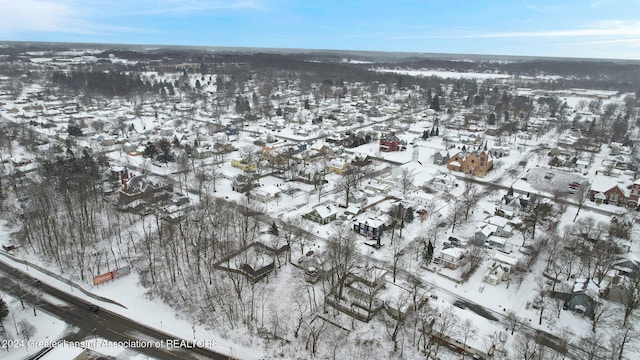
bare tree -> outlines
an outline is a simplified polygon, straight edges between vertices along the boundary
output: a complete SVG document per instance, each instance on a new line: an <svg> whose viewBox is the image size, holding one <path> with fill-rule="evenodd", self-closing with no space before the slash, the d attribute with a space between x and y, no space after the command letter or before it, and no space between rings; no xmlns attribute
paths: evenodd
<svg viewBox="0 0 640 360"><path fill-rule="evenodd" d="M442 341L439 341L452 336L458 331L459 322L460 320L451 307L449 307L441 312L439 316L436 318L434 323L432 327L434 332L434 336L438 337L435 342L435 348L430 348L430 350L433 350L433 355L438 355ZM430 356L431 352L428 353L427 358Z"/></svg>
<svg viewBox="0 0 640 360"><path fill-rule="evenodd" d="M332 280L335 276L335 281L331 284L336 287L335 291L338 298L342 298L343 290L347 277L357 265L357 251L355 245L354 232L344 226L336 225L333 230L333 235L329 238L327 246L327 258L330 258L332 269Z"/></svg>
<svg viewBox="0 0 640 360"><path fill-rule="evenodd" d="M522 318L515 312L511 310L509 311L508 311L506 315L506 319L509 325L509 328L511 332L511 335L513 335L515 330L522 322Z"/></svg>
<svg viewBox="0 0 640 360"><path fill-rule="evenodd" d="M477 204L484 194L479 191L479 187L475 185L471 185L469 181L465 181L465 188L460 200L462 204L464 215L464 221L468 220L469 214L472 213Z"/></svg>
<svg viewBox="0 0 640 360"><path fill-rule="evenodd" d="M405 254L404 248L403 244L399 241L395 241L392 246L393 255L392 262L393 260L392 267L393 280L394 284L396 281L396 277L398 270L398 268L402 261L402 259Z"/></svg>
<svg viewBox="0 0 640 360"><path fill-rule="evenodd" d="M611 322L614 315L614 311L612 307L608 303L604 301L595 305L592 313L590 316L591 326L591 330L595 333L598 327L604 326L608 326Z"/></svg>
<svg viewBox="0 0 640 360"><path fill-rule="evenodd" d="M464 220L465 213L465 209L463 204L460 200L455 200L450 204L449 213L448 211L447 221L451 226L451 231L454 232L456 227L463 224Z"/></svg>
<svg viewBox="0 0 640 360"><path fill-rule="evenodd" d="M357 189L361 182L363 178L363 174L359 167L352 166L347 169L343 174L337 185L339 189L343 190L345 197L345 206L348 207L352 196Z"/></svg>
<svg viewBox="0 0 640 360"><path fill-rule="evenodd" d="M412 312L408 307L411 298L409 293L405 292L398 297L392 299L390 304L386 305L398 311L392 316L385 316L384 321L388 335L389 335L391 340L394 344L394 352L397 352L398 348L398 342L397 338L400 330L405 324L405 322Z"/></svg>
<svg viewBox="0 0 640 360"><path fill-rule="evenodd" d="M321 337L327 329L327 323L320 318L316 317L306 327L307 335L305 345L305 349L311 352L312 356L315 356L318 349L318 347Z"/></svg>
<svg viewBox="0 0 640 360"><path fill-rule="evenodd" d="M36 327L34 325L23 319L18 322L18 331L20 335L25 341L29 341L37 331Z"/></svg>
<svg viewBox="0 0 640 360"><path fill-rule="evenodd" d="M535 360L539 359L538 355L542 346L537 343L534 338L533 338L527 334L521 333L516 335L512 348L513 352L510 354L512 359L525 360Z"/></svg>
<svg viewBox="0 0 640 360"><path fill-rule="evenodd" d="M640 277L635 276L633 277L629 277L625 279L625 285L621 288L620 299L624 307L624 312L623 325L628 325L628 321L631 315L636 309L640 308Z"/></svg>
<svg viewBox="0 0 640 360"><path fill-rule="evenodd" d="M599 360L604 358L606 354L605 348L601 345L602 341L601 340L602 334L594 332L588 333L588 335L581 337L577 345L583 350L584 355L586 355L585 360Z"/></svg>
<svg viewBox="0 0 640 360"><path fill-rule="evenodd" d="M581 210L584 205L585 202L588 198L588 191L590 188L590 183L586 181L582 183L581 183L579 187L576 189L575 198L576 202L578 205L576 214L573 219L574 223L576 221Z"/></svg>
<svg viewBox="0 0 640 360"><path fill-rule="evenodd" d="M465 357L466 349L467 342L473 339L477 336L477 329L469 319L466 319L460 326L459 331L460 335L462 338L463 348L465 352L463 352L463 360Z"/></svg>
<svg viewBox="0 0 640 360"><path fill-rule="evenodd" d="M614 333L609 338L609 359L613 359L622 360L625 352L637 353L638 347L632 340L637 338L640 334L630 323L617 327Z"/></svg>
<svg viewBox="0 0 640 360"><path fill-rule="evenodd" d="M405 195L412 186L415 178L414 170L410 170L403 167L400 180L403 195Z"/></svg>

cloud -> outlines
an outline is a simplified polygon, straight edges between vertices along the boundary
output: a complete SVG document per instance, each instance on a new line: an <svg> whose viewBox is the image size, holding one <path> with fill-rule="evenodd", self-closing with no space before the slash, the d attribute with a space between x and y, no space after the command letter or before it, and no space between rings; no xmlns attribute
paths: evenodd
<svg viewBox="0 0 640 360"><path fill-rule="evenodd" d="M132 12L138 14L173 14L180 15L205 13L213 11L238 10L244 10L263 11L269 9L269 5L270 1L266 0L242 0L238 1L228 0L164 0L156 1L144 0L132 3L134 8Z"/></svg>
<svg viewBox="0 0 640 360"><path fill-rule="evenodd" d="M553 30L546 31L512 32L500 32L480 34L470 34L465 37L469 38L527 38L536 37L543 38L580 37L603 36L636 36L640 37L640 22L610 21L604 21L595 24L589 27L573 29Z"/></svg>
<svg viewBox="0 0 640 360"><path fill-rule="evenodd" d="M4 15L0 24L0 31L4 32L33 31L65 31L72 23L74 19L80 19L80 14L73 7L68 4L50 1L32 0L10 1L12 0L2 0L0 3L0 13Z"/></svg>
<svg viewBox="0 0 640 360"><path fill-rule="evenodd" d="M150 32L145 29L135 27L111 25L97 19L104 18L107 13L104 9L94 5L98 4L90 1L72 0L63 1L43 0L0 0L0 12L3 16L0 26L0 35L6 36L12 34L47 32L54 33L93 34L104 34L114 32Z"/></svg>
<svg viewBox="0 0 640 360"><path fill-rule="evenodd" d="M609 21L602 21L583 28L550 30L544 31L515 31L493 32L478 33L472 29L465 29L457 33L428 35L422 36L402 36L392 37L395 39L416 39L420 38L425 39L480 39L503 38L558 38L591 37L597 36L606 37L635 37L640 38L640 21L635 22L615 20Z"/></svg>

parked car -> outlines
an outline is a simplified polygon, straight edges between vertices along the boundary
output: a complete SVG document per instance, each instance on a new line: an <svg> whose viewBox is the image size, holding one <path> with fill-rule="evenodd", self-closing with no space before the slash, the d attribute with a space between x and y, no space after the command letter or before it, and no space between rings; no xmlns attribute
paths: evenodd
<svg viewBox="0 0 640 360"><path fill-rule="evenodd" d="M466 309L466 305L463 303L459 301L456 301L452 304L455 306L461 309Z"/></svg>
<svg viewBox="0 0 640 360"><path fill-rule="evenodd" d="M575 188L574 189L579 187L581 184L577 182L573 182L569 184L570 189L571 188Z"/></svg>
<svg viewBox="0 0 640 360"><path fill-rule="evenodd" d="M88 310L91 312L95 313L99 311L101 309L98 306L91 304L88 306Z"/></svg>
<svg viewBox="0 0 640 360"><path fill-rule="evenodd" d="M556 175L550 172L547 172L544 177L544 179L548 179L549 180L553 178Z"/></svg>

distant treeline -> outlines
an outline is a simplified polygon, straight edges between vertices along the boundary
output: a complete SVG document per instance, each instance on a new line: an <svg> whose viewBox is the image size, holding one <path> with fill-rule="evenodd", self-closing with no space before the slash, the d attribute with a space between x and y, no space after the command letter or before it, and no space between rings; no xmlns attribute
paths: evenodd
<svg viewBox="0 0 640 360"><path fill-rule="evenodd" d="M52 81L59 85L76 91L83 90L89 90L107 96L125 96L137 90L146 90L146 86L138 74L132 74L115 71L94 71L90 70L84 71L79 70L67 73L58 71L53 72L52 77Z"/></svg>

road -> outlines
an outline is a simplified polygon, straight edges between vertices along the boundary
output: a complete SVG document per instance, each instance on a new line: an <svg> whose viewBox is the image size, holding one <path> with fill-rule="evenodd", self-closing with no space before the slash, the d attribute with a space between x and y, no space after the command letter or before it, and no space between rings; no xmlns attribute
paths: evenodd
<svg viewBox="0 0 640 360"><path fill-rule="evenodd" d="M166 344L168 340L175 341L183 346L170 347L166 346L137 348L132 350L156 359L164 360L187 359L230 359L229 356L201 347L195 346L191 340L180 339L137 322L124 316L102 309L94 313L88 310L89 303L77 297L43 283L36 283L35 279L22 271L12 267L4 262L0 262L0 275L5 278L0 283L1 290L17 298L22 298L28 307L36 303L36 311L43 311L78 329L75 333L66 335L63 339L69 341L91 340L92 336L116 342L124 342L136 344L136 340L147 343L151 341ZM40 291L42 295L46 295L59 299L63 305L46 300L46 296L39 296Z"/></svg>

